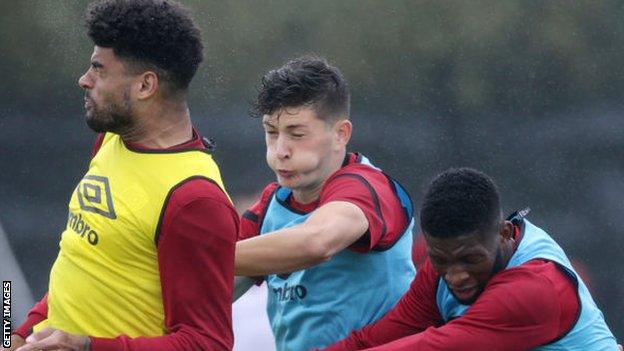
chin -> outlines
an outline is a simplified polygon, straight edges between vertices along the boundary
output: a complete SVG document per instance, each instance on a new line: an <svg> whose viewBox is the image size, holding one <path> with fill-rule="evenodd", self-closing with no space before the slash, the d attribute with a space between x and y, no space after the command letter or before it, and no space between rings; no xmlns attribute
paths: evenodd
<svg viewBox="0 0 624 351"><path fill-rule="evenodd" d="M474 303L477 299L479 295L476 295L468 299L463 300L458 298L457 299L459 302L465 305L470 305Z"/></svg>
<svg viewBox="0 0 624 351"><path fill-rule="evenodd" d="M481 289L479 289L476 293L468 298L460 298L452 291L451 290L451 294L461 303L465 305L470 305L474 303L479 297L483 290Z"/></svg>
<svg viewBox="0 0 624 351"><path fill-rule="evenodd" d="M88 127L92 130L97 133L102 133L106 132L105 128L103 127L101 123L94 119L94 117L87 114L86 119L86 123Z"/></svg>
<svg viewBox="0 0 624 351"><path fill-rule="evenodd" d="M297 182L293 181L286 180L282 180L278 178L278 184L283 187L288 188L292 190L294 190L298 188L298 186Z"/></svg>

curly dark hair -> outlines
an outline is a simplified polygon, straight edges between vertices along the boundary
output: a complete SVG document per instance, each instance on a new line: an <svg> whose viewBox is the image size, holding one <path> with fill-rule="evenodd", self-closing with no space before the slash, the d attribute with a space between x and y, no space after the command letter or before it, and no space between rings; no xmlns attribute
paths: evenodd
<svg viewBox="0 0 624 351"><path fill-rule="evenodd" d="M434 237L449 238L476 232L485 233L500 221L501 217L500 197L497 187L491 178L482 172L469 168L452 168L436 176L426 190L420 215L420 219L423 232Z"/></svg>
<svg viewBox="0 0 624 351"><path fill-rule="evenodd" d="M285 107L293 107L308 106L313 108L318 118L326 121L349 117L350 103L350 93L346 82L340 71L336 67L332 66L323 58L315 56L304 56L290 61L279 68L268 72L262 79L257 98L252 107L251 116L260 117L271 114Z"/></svg>
<svg viewBox="0 0 624 351"><path fill-rule="evenodd" d="M192 19L188 10L179 4L168 0L104 0L90 5L87 11L86 20L88 35L97 46L112 48L115 54L130 63L130 68L134 71L150 69L155 70L160 79L165 82L170 91L186 90L203 58L203 48L200 31Z"/></svg>

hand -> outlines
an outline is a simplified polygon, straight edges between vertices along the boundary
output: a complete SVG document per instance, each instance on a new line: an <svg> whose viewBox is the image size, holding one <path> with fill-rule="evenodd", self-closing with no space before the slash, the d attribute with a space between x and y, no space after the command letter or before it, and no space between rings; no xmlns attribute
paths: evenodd
<svg viewBox="0 0 624 351"><path fill-rule="evenodd" d="M63 331L52 328L45 328L39 332L31 335L26 339L26 344L15 351L31 351L48 350L71 351L89 351L90 339L86 336L82 336L70 334Z"/></svg>
<svg viewBox="0 0 624 351"><path fill-rule="evenodd" d="M20 346L25 345L26 341L20 336L16 334L12 334L11 337L11 347L10 347L6 349L3 348L3 350L13 351L17 350Z"/></svg>

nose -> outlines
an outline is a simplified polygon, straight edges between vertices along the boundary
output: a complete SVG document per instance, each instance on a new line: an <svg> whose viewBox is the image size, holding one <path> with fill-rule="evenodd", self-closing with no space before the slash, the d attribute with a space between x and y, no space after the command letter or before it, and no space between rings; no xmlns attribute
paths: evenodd
<svg viewBox="0 0 624 351"><path fill-rule="evenodd" d="M454 287L462 287L466 281L470 278L470 274L462 267L459 265L456 265L449 267L444 275L445 280L449 286Z"/></svg>
<svg viewBox="0 0 624 351"><path fill-rule="evenodd" d="M91 89L92 87L92 81L89 76L89 71L87 71L79 78L78 83L79 86L84 89Z"/></svg>
<svg viewBox="0 0 624 351"><path fill-rule="evenodd" d="M277 139L276 144L276 154L279 159L287 159L291 157L291 151L290 146L286 137L280 135Z"/></svg>

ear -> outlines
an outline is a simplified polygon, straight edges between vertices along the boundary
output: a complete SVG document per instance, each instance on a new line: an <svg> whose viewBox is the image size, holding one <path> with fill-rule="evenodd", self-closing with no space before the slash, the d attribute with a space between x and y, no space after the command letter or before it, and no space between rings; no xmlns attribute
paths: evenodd
<svg viewBox="0 0 624 351"><path fill-rule="evenodd" d="M159 86L159 81L158 77L155 72L151 71L146 71L138 76L135 84L136 90L136 95L138 100L146 100L150 98L155 95L158 90Z"/></svg>
<svg viewBox="0 0 624 351"><path fill-rule="evenodd" d="M335 136L337 143L337 145L346 147L346 146L350 140L352 134L353 126L351 122L347 119L343 119L338 121L337 121L335 127L334 125L335 131Z"/></svg>
<svg viewBox="0 0 624 351"><path fill-rule="evenodd" d="M513 240L514 236L514 229L513 225L510 221L504 220L501 224L499 232L501 239L502 242L506 241Z"/></svg>

